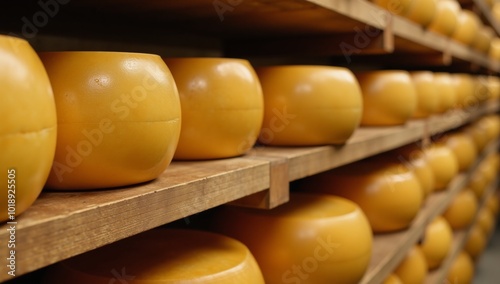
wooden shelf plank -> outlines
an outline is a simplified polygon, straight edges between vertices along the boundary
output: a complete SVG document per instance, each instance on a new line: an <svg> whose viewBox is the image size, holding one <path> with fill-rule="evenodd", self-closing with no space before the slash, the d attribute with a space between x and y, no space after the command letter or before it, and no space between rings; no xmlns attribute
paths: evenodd
<svg viewBox="0 0 500 284"><path fill-rule="evenodd" d="M202 162L175 162L155 181L122 189L118 189L88 192L44 192L31 208L16 219L16 248L17 264L16 275L21 275L67 258L170 222L269 188L269 162L255 159L236 158ZM0 227L0 241L5 244L8 239L7 223ZM0 282L11 278L6 272L0 275ZM6 258L1 258L0 264L6 266Z"/></svg>

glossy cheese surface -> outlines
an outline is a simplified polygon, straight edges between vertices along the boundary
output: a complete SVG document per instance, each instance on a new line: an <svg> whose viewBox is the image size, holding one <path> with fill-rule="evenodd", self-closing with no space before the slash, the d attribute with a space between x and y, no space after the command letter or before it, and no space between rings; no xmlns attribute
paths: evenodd
<svg viewBox="0 0 500 284"><path fill-rule="evenodd" d="M360 84L363 96L363 113L361 125L368 126L378 126L399 125L403 124L412 117L417 107L417 93L414 85L408 72L397 70L386 70L384 71L369 71L355 74Z"/></svg>
<svg viewBox="0 0 500 284"><path fill-rule="evenodd" d="M464 171L471 167L478 155L477 149L473 139L469 135L459 132L449 134L444 138L444 142L447 147L451 149L457 159L459 171Z"/></svg>
<svg viewBox="0 0 500 284"><path fill-rule="evenodd" d="M478 207L478 203L474 194L471 190L463 190L455 197L443 214L443 216L454 230L459 230L467 228L471 223L473 219Z"/></svg>
<svg viewBox="0 0 500 284"><path fill-rule="evenodd" d="M432 168L429 160L428 160L422 147L415 143L398 148L392 152L396 155L396 159L401 162L413 171L415 175L420 182L421 187L424 194L424 198L434 191L436 181L433 168Z"/></svg>
<svg viewBox="0 0 500 284"><path fill-rule="evenodd" d="M438 93L439 100L438 113L443 113L448 111L456 107L458 102L459 102L457 96L456 89L453 82L450 74L446 73L434 73L434 79Z"/></svg>
<svg viewBox="0 0 500 284"><path fill-rule="evenodd" d="M440 34L447 36L452 36L457 26L458 22L458 17L460 9L460 5L454 0L437 0L437 8L436 13L432 21L429 26L429 30L433 31Z"/></svg>
<svg viewBox="0 0 500 284"><path fill-rule="evenodd" d="M458 161L453 152L447 146L438 144L434 144L424 149L425 155L433 171L435 179L435 190L444 190L448 185L451 180L457 175L459 170L459 166Z"/></svg>
<svg viewBox="0 0 500 284"><path fill-rule="evenodd" d="M265 106L264 119L258 142L268 145L277 145L300 146L334 144L344 144L360 124L363 106L360 87L352 72L345 68L324 66L272 66L256 68L263 89Z"/></svg>
<svg viewBox="0 0 500 284"><path fill-rule="evenodd" d="M263 121L263 100L261 86L253 68L248 61L237 59L215 58L164 58L172 73L179 91L182 113L182 123L181 132L174 159L192 160L226 158L242 155L252 147L257 139Z"/></svg>
<svg viewBox="0 0 500 284"><path fill-rule="evenodd" d="M403 284L403 283L399 277L395 274L390 274L385 280L383 283L384 284Z"/></svg>
<svg viewBox="0 0 500 284"><path fill-rule="evenodd" d="M465 284L471 284L473 280L474 274L474 264L471 258L467 253L463 251L456 258L453 262L449 270L447 275L447 279L448 283Z"/></svg>
<svg viewBox="0 0 500 284"><path fill-rule="evenodd" d="M406 14L402 15L405 17L423 26L428 26L436 15L437 9L437 0L420 0L418 1L411 1L411 4Z"/></svg>
<svg viewBox="0 0 500 284"><path fill-rule="evenodd" d="M442 217L437 217L428 225L426 229L423 237L423 241L420 245L420 247L425 256L429 269L433 269L439 267L443 261L447 256L452 246L453 237L453 233L452 229L447 221Z"/></svg>
<svg viewBox="0 0 500 284"><path fill-rule="evenodd" d="M474 80L471 75L467 74L460 73L458 74L453 74L451 78L455 89L456 96L457 102L457 106L460 108L464 108L475 107L477 103L475 97L475 85Z"/></svg>
<svg viewBox="0 0 500 284"><path fill-rule="evenodd" d="M469 10L461 10L458 14L456 28L452 34L452 38L459 42L464 44L469 45L473 44L479 30L481 22L478 16L473 12Z"/></svg>
<svg viewBox="0 0 500 284"><path fill-rule="evenodd" d="M413 82L416 89L417 99L417 108L413 116L415 118L423 118L427 117L432 114L437 113L440 104L439 95L438 91L434 82L434 77L432 72L426 71L420 71L416 72L411 72L411 77Z"/></svg>
<svg viewBox="0 0 500 284"><path fill-rule="evenodd" d="M267 284L290 283L297 282L315 284L338 284L358 283L365 271L371 258L372 234L369 224L364 214L359 207L352 202L343 198L324 195L312 194L292 193L289 202L270 210L262 210L238 208L227 206L220 208L213 217L211 227L216 231L238 239L248 246L260 265Z"/></svg>
<svg viewBox="0 0 500 284"><path fill-rule="evenodd" d="M48 177L54 156L56 145L57 125L55 105L52 88L46 72L39 58L27 41L13 37L0 35L0 85L2 89L0 93L0 113L2 120L0 124L0 169L2 173L0 179L3 188L0 195L0 222L5 221L9 218L9 202L15 201L15 217L23 213L35 200L39 195ZM11 197L15 193L15 200Z"/></svg>
<svg viewBox="0 0 500 284"><path fill-rule="evenodd" d="M401 280L404 283L420 284L424 283L425 278L427 275L428 268L424 254L418 246L414 246L408 253L407 255L395 270L394 272Z"/></svg>
<svg viewBox="0 0 500 284"><path fill-rule="evenodd" d="M193 283L214 284L234 283L251 284L264 284L264 279L254 258L246 246L236 240L220 235L207 232L169 229L157 229L140 234L58 263L49 270L44 283L104 284L119 283L123 280L130 284L162 283L177 284Z"/></svg>
<svg viewBox="0 0 500 284"><path fill-rule="evenodd" d="M170 72L160 57L156 55L135 53L103 52L42 52L41 57L53 86L59 127L54 165L46 185L51 189L66 190L90 189L121 186L148 181L157 178L170 163L179 137L181 118L178 92Z"/></svg>

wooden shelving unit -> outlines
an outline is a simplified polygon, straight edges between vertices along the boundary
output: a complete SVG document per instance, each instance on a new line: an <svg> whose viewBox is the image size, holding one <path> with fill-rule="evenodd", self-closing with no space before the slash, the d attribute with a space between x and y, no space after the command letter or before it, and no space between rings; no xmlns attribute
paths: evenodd
<svg viewBox="0 0 500 284"><path fill-rule="evenodd" d="M349 61L342 51L340 44L348 44L360 50L352 55L378 55L386 63L401 64L403 58L408 66L437 66L453 68L456 60L469 66L460 72L489 73L500 72L500 62L493 61L485 55L443 36L431 32L401 17L396 16L365 0L265 0L225 1L227 10L216 10L213 0L159 1L113 0L109 1L88 0L84 1L69 1L58 6L58 12L50 16L44 26L37 26L31 43L38 50L76 49L150 52L155 51L164 56L175 54L193 54L241 57L295 57L307 63L309 57L325 57L336 65L350 65ZM288 201L289 182L322 172L456 128L486 114L500 111L500 103L496 101L463 111L453 111L424 120L413 120L403 126L359 128L345 145L312 147L255 147L244 156L230 159L199 162L175 162L155 181L125 188L87 192L44 192L31 208L17 219L16 243L17 249L17 276L22 275L85 252L173 221L226 203L257 208L273 208ZM405 255L407 251L419 238L428 222L442 211L468 178L468 174L460 174L445 192L437 193L428 199L422 211L408 231L376 236L372 263L362 283L380 283ZM0 31L27 36L23 31L24 18L30 21L35 14L43 10L36 0L1 3L0 16ZM361 32L368 33L368 42L360 46L356 36ZM0 244L9 237L5 224L0 226ZM12 279L4 272L0 277L0 282ZM474 0L482 8L483 0ZM365 61L376 66L381 62ZM0 265L4 266L5 258L1 258ZM487 151L495 151L491 145Z"/></svg>

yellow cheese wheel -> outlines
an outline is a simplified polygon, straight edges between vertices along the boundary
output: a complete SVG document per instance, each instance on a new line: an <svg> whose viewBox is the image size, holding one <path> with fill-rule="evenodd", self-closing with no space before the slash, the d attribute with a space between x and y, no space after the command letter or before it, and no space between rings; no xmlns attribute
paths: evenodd
<svg viewBox="0 0 500 284"><path fill-rule="evenodd" d="M447 221L442 217L437 217L427 226L424 234L422 244L421 242L420 247L425 256L427 264L429 269L434 269L440 266L442 262L447 256L452 246L453 236L453 232L451 227Z"/></svg>
<svg viewBox="0 0 500 284"><path fill-rule="evenodd" d="M487 116L481 117L477 123L478 128L485 132L486 136L487 143L488 143L498 138L500 134L500 117L497 115L489 115Z"/></svg>
<svg viewBox="0 0 500 284"><path fill-rule="evenodd" d="M415 87L408 72L396 70L386 70L384 71L369 71L356 74L360 84L363 95L363 113L361 125L370 126L376 126L399 125L403 124L412 117L417 107L417 95Z"/></svg>
<svg viewBox="0 0 500 284"><path fill-rule="evenodd" d="M489 99L493 101L498 100L500 97L500 78L496 76L487 76L487 85L489 93Z"/></svg>
<svg viewBox="0 0 500 284"><path fill-rule="evenodd" d="M472 123L474 124L470 125L464 129L464 133L471 136L474 141L474 142L479 153L483 150L488 143L488 136L485 130L477 123Z"/></svg>
<svg viewBox="0 0 500 284"><path fill-rule="evenodd" d="M424 195L424 199L431 193L434 191L435 185L435 179L434 172L422 148L415 143L398 148L392 152L397 156L394 158L401 162L406 166L411 169L419 181Z"/></svg>
<svg viewBox="0 0 500 284"><path fill-rule="evenodd" d="M118 283L144 284L149 283L182 284L186 283L215 284L233 283L252 284L263 284L264 280L261 272L254 258L248 248L238 241L225 236L212 233L192 230L159 229L145 232L61 262L51 267L45 276L45 283L101 284Z"/></svg>
<svg viewBox="0 0 500 284"><path fill-rule="evenodd" d="M499 211L500 207L500 200L498 196L494 195L487 200L487 207L492 213L494 217L498 216Z"/></svg>
<svg viewBox="0 0 500 284"><path fill-rule="evenodd" d="M489 54L491 43L494 37L494 32L490 27L486 26L481 26L476 36L472 46L473 48L482 53Z"/></svg>
<svg viewBox="0 0 500 284"><path fill-rule="evenodd" d="M460 5L454 0L437 0L437 8L436 13L433 19L428 28L432 31L447 36L452 36L457 26L458 22L458 16L460 9Z"/></svg>
<svg viewBox="0 0 500 284"><path fill-rule="evenodd" d="M433 171L435 179L435 190L443 190L447 187L450 182L457 174L459 170L458 160L452 150L446 146L442 144L433 144L428 147L424 149L427 160Z"/></svg>
<svg viewBox="0 0 500 284"><path fill-rule="evenodd" d="M440 103L438 91L434 82L434 77L432 72L428 71L420 71L416 72L411 72L411 78L416 90L417 98L417 106L416 110L413 115L413 118L425 118L433 114L437 113Z"/></svg>
<svg viewBox="0 0 500 284"><path fill-rule="evenodd" d="M171 161L179 137L180 125L180 109L178 93L170 71L159 56L150 54L107 52L50 52L41 54L41 58L47 70L54 92L58 122L57 144L53 167L47 182L49 188L62 190L90 189L121 186L148 181L156 178L164 171Z"/></svg>
<svg viewBox="0 0 500 284"><path fill-rule="evenodd" d="M420 284L423 283L427 275L428 267L424 254L418 246L414 246L408 253L404 260L401 262L394 272L401 280L404 283Z"/></svg>
<svg viewBox="0 0 500 284"><path fill-rule="evenodd" d="M456 258L453 262L448 272L447 277L447 283L460 284L468 284L472 283L473 278L474 274L474 265L472 260L469 255L465 252L461 252Z"/></svg>
<svg viewBox="0 0 500 284"><path fill-rule="evenodd" d="M324 66L273 66L257 68L257 72L262 85L265 103L264 120L258 141L267 145L293 145L298 146L336 144L342 144L348 140L360 123L362 112L362 99L360 87L352 72L345 68Z"/></svg>
<svg viewBox="0 0 500 284"><path fill-rule="evenodd" d="M185 160L192 160L225 158L237 156L244 154L252 147L257 139L262 124L264 109L262 91L259 81L253 68L247 60L219 58L164 58L172 73L179 91L182 113L182 123L179 141L175 152L174 159Z"/></svg>
<svg viewBox="0 0 500 284"><path fill-rule="evenodd" d="M496 61L500 61L500 39L499 37L495 37L491 40L490 44L490 48L488 54L490 58ZM500 9L500 4L499 7Z"/></svg>
<svg viewBox="0 0 500 284"><path fill-rule="evenodd" d="M390 13L398 15L402 15L407 13L409 9L409 8L413 1L411 0L396 0L398 1L390 0L372 0L374 3L383 8L389 11Z"/></svg>
<svg viewBox="0 0 500 284"><path fill-rule="evenodd" d="M459 132L455 132L444 137L443 143L450 149L451 149L457 159L458 163L458 167L459 171L464 171L471 167L475 161L478 155L476 146L473 139L468 135L464 133Z"/></svg>
<svg viewBox="0 0 500 284"><path fill-rule="evenodd" d="M500 2L495 2L496 3L492 4L492 12L493 16L496 21L500 22ZM490 2L492 2L494 1L490 0Z"/></svg>
<svg viewBox="0 0 500 284"><path fill-rule="evenodd" d="M480 18L473 12L469 10L460 10L459 14L458 12L457 24L456 28L452 35L452 38L459 42L464 44L469 45L473 44L479 30L481 23Z"/></svg>
<svg viewBox="0 0 500 284"><path fill-rule="evenodd" d="M486 207L483 207L479 212L478 216L477 223L481 229L484 233L486 237L489 237L492 233L495 226L495 218L492 212Z"/></svg>
<svg viewBox="0 0 500 284"><path fill-rule="evenodd" d="M467 187L474 192L475 195L478 200L482 198L488 184L488 180L484 172L479 169L477 169L472 173L468 183Z"/></svg>
<svg viewBox="0 0 500 284"><path fill-rule="evenodd" d="M383 283L384 284L403 284L402 280L395 274L390 274L385 280Z"/></svg>
<svg viewBox="0 0 500 284"><path fill-rule="evenodd" d="M352 202L343 198L327 195L292 193L289 202L271 210L261 210L240 208L225 206L216 211L211 221L211 226L214 230L235 238L247 245L255 257L260 266L267 284L290 283L298 282L306 284L326 283L341 284L358 283L362 277L370 261L372 244L372 233L368 222L364 214L358 206Z"/></svg>
<svg viewBox="0 0 500 284"><path fill-rule="evenodd" d="M443 216L454 230L459 230L467 228L473 220L478 207L478 203L474 194L471 190L463 190L457 194L443 214Z"/></svg>
<svg viewBox="0 0 500 284"><path fill-rule="evenodd" d="M15 221L16 216L22 214L35 200L39 195L47 179L53 160L56 144L56 132L57 128L55 104L52 89L46 72L38 56L28 43L24 40L12 37L0 35L0 85L2 90L0 94L0 113L2 121L0 125L0 171L0 183L2 187L0 195L0 222L8 220Z"/></svg>
<svg viewBox="0 0 500 284"><path fill-rule="evenodd" d="M450 74L441 72L434 74L434 79L439 95L439 103L438 112L443 113L456 107L459 102L458 99L455 87Z"/></svg>
<svg viewBox="0 0 500 284"><path fill-rule="evenodd" d="M436 0L420 0L418 1L411 1L411 4L406 14L402 15L405 17L423 26L429 25L432 21L436 14L437 8L437 4Z"/></svg>
<svg viewBox="0 0 500 284"><path fill-rule="evenodd" d="M452 81L455 88L456 98L458 107L467 109L468 108L476 107L477 101L475 98L474 87L475 89L475 84L474 80L472 76L468 74L452 74Z"/></svg>
<svg viewBox="0 0 500 284"><path fill-rule="evenodd" d="M472 227L465 244L464 249L469 255L473 260L477 260L483 252L486 247L487 241L485 232L484 232L479 224L477 224Z"/></svg>
<svg viewBox="0 0 500 284"><path fill-rule="evenodd" d="M423 192L418 179L411 170L406 166L388 159L373 158L368 159L310 177L299 182L297 188L309 192L323 193L345 197L357 203L366 214L374 232L388 232L407 228L418 212L423 202Z"/></svg>

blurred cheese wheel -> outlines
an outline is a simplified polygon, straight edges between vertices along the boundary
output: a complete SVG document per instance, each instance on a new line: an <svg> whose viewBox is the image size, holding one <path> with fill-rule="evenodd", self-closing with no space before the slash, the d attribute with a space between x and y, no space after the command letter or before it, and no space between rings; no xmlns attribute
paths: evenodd
<svg viewBox="0 0 500 284"><path fill-rule="evenodd" d="M494 115L491 115L480 118L478 122L478 127L485 132L487 139L488 143L498 138L498 137L500 133L500 121L499 116Z"/></svg>
<svg viewBox="0 0 500 284"><path fill-rule="evenodd" d="M159 229L145 232L69 259L52 266L47 273L44 283L100 284L119 283L123 282L136 284L157 283L181 284L188 283L218 284L241 283L247 284L264 283L261 272L254 258L246 246L236 240L220 235L207 232L186 230Z"/></svg>
<svg viewBox="0 0 500 284"><path fill-rule="evenodd" d="M478 216L477 223L487 237L489 237L493 231L495 224L495 219L493 214L487 207L480 209Z"/></svg>
<svg viewBox="0 0 500 284"><path fill-rule="evenodd" d="M486 26L481 26L476 36L472 46L473 48L482 53L489 54L490 46L492 41L494 37L494 33L492 29L490 27Z"/></svg>
<svg viewBox="0 0 500 284"><path fill-rule="evenodd" d="M487 207L492 213L495 218L498 215L500 207L500 201L498 197L499 196L494 195L487 200Z"/></svg>
<svg viewBox="0 0 500 284"><path fill-rule="evenodd" d="M489 99L492 100L498 100L500 97L500 78L496 76L488 76L487 79L488 89L490 94Z"/></svg>
<svg viewBox="0 0 500 284"><path fill-rule="evenodd" d="M424 195L424 199L431 193L434 191L435 185L435 179L434 172L422 149L414 143L398 148L394 152L398 160L404 162L402 163L411 169L419 181Z"/></svg>
<svg viewBox="0 0 500 284"><path fill-rule="evenodd" d="M47 52L40 55L52 83L56 104L58 124L57 144L53 167L47 182L48 188L60 190L71 190L90 189L123 186L153 180L163 172L171 162L179 136L180 126L180 108L177 88L169 70L159 56L151 54L112 52Z"/></svg>
<svg viewBox="0 0 500 284"><path fill-rule="evenodd" d="M420 0L418 1L411 1L411 4L406 14L402 15L405 17L423 26L426 26L430 24L436 14L437 9L437 5L436 0Z"/></svg>
<svg viewBox="0 0 500 284"><path fill-rule="evenodd" d="M413 115L413 118L423 118L427 117L432 114L437 113L440 102L439 98L439 94L434 82L434 77L432 72L426 71L421 71L417 72L411 72L411 78L416 90L417 98L417 106L416 110Z"/></svg>
<svg viewBox="0 0 500 284"><path fill-rule="evenodd" d="M299 182L297 188L309 192L315 192L341 196L351 200L358 204L366 214L374 232L389 232L406 228L418 213L423 201L423 191L417 178L409 168L399 163L395 163L389 159L385 160L376 158L361 161L333 170L312 176Z"/></svg>
<svg viewBox="0 0 500 284"><path fill-rule="evenodd" d="M460 284L468 284L472 283L473 278L474 274L474 265L472 260L469 255L465 252L461 252L456 258L453 262L448 272L447 277L447 283Z"/></svg>
<svg viewBox="0 0 500 284"><path fill-rule="evenodd" d="M220 58L164 58L171 71L177 85L179 92L182 114L182 124L179 142L173 159L190 160L195 160L225 158L242 155L252 147L257 139L262 124L263 114L263 99L261 86L253 68L247 60Z"/></svg>
<svg viewBox="0 0 500 284"><path fill-rule="evenodd" d="M425 155L433 171L435 179L435 190L444 190L455 176L458 174L459 168L457 159L451 149L444 145L440 144L433 144L426 148L424 150Z"/></svg>
<svg viewBox="0 0 500 284"><path fill-rule="evenodd" d="M437 8L436 13L433 19L428 28L432 31L447 36L452 36L457 26L458 22L458 17L460 9L460 5L454 0L437 0Z"/></svg>
<svg viewBox="0 0 500 284"><path fill-rule="evenodd" d="M409 8L413 1L411 0L400 0L396 1L392 0L372 0L374 3L383 8L389 11L390 13L398 15L403 15L407 13L409 9Z"/></svg>
<svg viewBox="0 0 500 284"><path fill-rule="evenodd" d="M474 96L474 92L475 84L473 78L468 74L452 74L452 80L454 87L455 85L455 90L457 102L457 106L461 108L467 108L476 106L477 101Z"/></svg>
<svg viewBox="0 0 500 284"><path fill-rule="evenodd" d="M468 135L460 132L456 132L448 135L444 139L444 144L450 149L451 149L457 159L459 171L464 171L471 167L475 161L478 155L476 146L473 139Z"/></svg>
<svg viewBox="0 0 500 284"><path fill-rule="evenodd" d="M360 87L352 72L345 68L324 66L275 66L258 68L257 72L262 85L264 96L264 120L259 138L260 143L271 145L292 145L301 146L312 145L341 144L346 142L360 123L363 105Z"/></svg>
<svg viewBox="0 0 500 284"><path fill-rule="evenodd" d="M448 207L443 214L443 216L454 230L459 230L467 228L473 220L476 213L478 207L478 203L475 196L473 192L469 190L463 190L457 194L457 195L448 206Z"/></svg>
<svg viewBox="0 0 500 284"><path fill-rule="evenodd" d="M0 223L9 219L9 213L14 213L14 217L24 212L35 200L39 195L47 179L53 160L56 144L56 132L57 128L55 104L53 94L48 76L39 58L27 41L12 37L0 35L0 85L2 89L0 93L0 112L2 119L0 126L0 165L2 190L0 196ZM9 206L14 200L15 206Z"/></svg>
<svg viewBox="0 0 500 284"><path fill-rule="evenodd" d="M437 217L427 226L423 237L423 241L420 245L420 247L425 256L427 264L429 269L433 269L439 267L448 254L451 249L452 245L453 237L453 233L452 229L446 220L442 217Z"/></svg>
<svg viewBox="0 0 500 284"><path fill-rule="evenodd" d="M404 283L420 284L423 283L427 275L428 267L424 254L418 246L414 246L408 253L404 260L402 261L393 273L397 275L401 280Z"/></svg>
<svg viewBox="0 0 500 284"><path fill-rule="evenodd" d="M356 74L360 84L363 95L363 113L361 125L370 126L377 126L398 125L405 124L407 120L411 118L417 107L417 96L415 87L408 72L395 70L391 71L369 71Z"/></svg>
<svg viewBox="0 0 500 284"><path fill-rule="evenodd" d="M446 73L434 73L434 79L439 95L439 102L438 113L442 113L452 109L456 107L459 102L457 96L456 89L453 82L450 74Z"/></svg>
<svg viewBox="0 0 500 284"><path fill-rule="evenodd" d="M488 181L484 173L484 172L479 169L476 169L471 175L469 182L467 186L469 189L473 191L475 195L478 200L482 198L486 188L488 184Z"/></svg>
<svg viewBox="0 0 500 284"><path fill-rule="evenodd" d="M472 259L477 260L477 259L482 253L486 247L487 241L485 232L484 232L479 224L477 224L472 227L465 244L464 246L464 250L469 254Z"/></svg>
<svg viewBox="0 0 500 284"><path fill-rule="evenodd" d="M500 22L500 2L496 1L493 5L492 3L492 12L493 16L496 21ZM493 2L493 0L489 0L486 2Z"/></svg>
<svg viewBox="0 0 500 284"><path fill-rule="evenodd" d="M480 28L481 22L478 16L474 12L467 10L461 10L458 15L456 28L452 36L453 39L466 45L471 45L474 41Z"/></svg>
<svg viewBox="0 0 500 284"><path fill-rule="evenodd" d="M464 129L464 133L471 136L477 148L479 153L483 150L488 143L488 136L485 130L476 122L471 125L470 125Z"/></svg>
<svg viewBox="0 0 500 284"><path fill-rule="evenodd" d="M487 100L489 96L489 92L486 77L484 76L475 76L474 79L475 88L474 91L474 97L476 105L476 106Z"/></svg>
<svg viewBox="0 0 500 284"><path fill-rule="evenodd" d="M260 266L267 284L296 283L312 284L321 283L343 284L358 283L364 274L371 259L372 239L372 233L368 222L364 214L358 206L352 202L343 198L325 195L292 193L289 202L271 210L262 210L239 208L226 206L221 208L214 213L211 226L214 230L235 238L247 245L257 260Z"/></svg>
<svg viewBox="0 0 500 284"><path fill-rule="evenodd" d="M490 48L488 54L490 58L496 61L500 61L500 39L499 37L495 37L491 40L490 44ZM500 4L499 7L500 9Z"/></svg>
<svg viewBox="0 0 500 284"><path fill-rule="evenodd" d="M383 283L384 284L403 284L402 280L396 275L394 274L390 274L385 280Z"/></svg>

